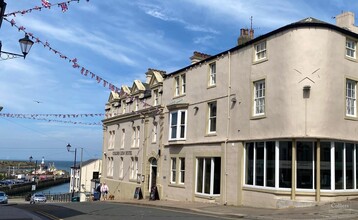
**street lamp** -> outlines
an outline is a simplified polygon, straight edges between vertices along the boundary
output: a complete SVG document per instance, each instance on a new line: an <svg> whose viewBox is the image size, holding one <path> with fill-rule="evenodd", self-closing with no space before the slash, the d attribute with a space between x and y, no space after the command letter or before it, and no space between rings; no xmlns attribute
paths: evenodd
<svg viewBox="0 0 358 220"><path fill-rule="evenodd" d="M31 48L34 43L32 40L30 40L28 35L26 34L25 33L25 37L21 39L19 39L19 41L21 49L23 55L18 54L4 51L1 50L2 46L1 40L0 43L0 58L3 60L11 59L19 57L23 57L25 59L26 56L29 52ZM5 54L6 56L4 59L2 56L2 54Z"/></svg>
<svg viewBox="0 0 358 220"><path fill-rule="evenodd" d="M34 181L36 181L36 171L37 163L37 159L35 164L34 171ZM30 164L32 162L33 158L31 155L29 158Z"/></svg>
<svg viewBox="0 0 358 220"><path fill-rule="evenodd" d="M5 0L0 0L0 27L1 29L2 19L3 21L3 16L5 12L6 4L4 1Z"/></svg>
<svg viewBox="0 0 358 220"><path fill-rule="evenodd" d="M76 157L77 149L76 147L74 151L70 151L71 147L71 146L69 143L66 147L68 152L74 152L75 154L74 158L73 173L72 172L73 176L72 189L72 199L74 196L74 191L75 181L75 177L76 161Z"/></svg>

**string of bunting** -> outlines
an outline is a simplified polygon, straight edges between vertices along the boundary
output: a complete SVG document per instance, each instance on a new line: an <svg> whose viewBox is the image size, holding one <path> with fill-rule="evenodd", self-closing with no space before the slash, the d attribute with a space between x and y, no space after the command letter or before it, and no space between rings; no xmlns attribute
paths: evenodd
<svg viewBox="0 0 358 220"><path fill-rule="evenodd" d="M42 44L44 48L48 48L49 50L50 51L59 56L59 57L72 63L72 67L76 69L80 69L80 73L85 76L89 76L93 79L97 81L97 83L101 83L103 80L103 86L105 87L109 86L107 87L112 91L118 92L119 88L118 87L92 72L79 64L77 58L70 59L70 58L58 50L57 50L50 46L49 42L47 41L43 41L41 40L32 33L26 31L26 28L23 26L18 26L13 18L10 22L10 20L6 18L3 19L8 22L9 22L12 26L17 28L18 30L23 32L31 38L35 43Z"/></svg>
<svg viewBox="0 0 358 220"><path fill-rule="evenodd" d="M91 117L98 117L103 116L106 114L98 113L94 113L96 114L91 113L87 114L20 114L4 113L0 113L0 117L29 117L33 118L40 117L51 117L62 118L66 118Z"/></svg>
<svg viewBox="0 0 358 220"><path fill-rule="evenodd" d="M61 52L51 47L48 41L42 41L32 33L26 31L26 28L23 26L18 26L13 18L10 22L10 20L4 17L3 19L10 23L12 27L16 27L18 30L23 32L31 38L36 43L41 44L50 51L59 56L59 57L72 63L72 67L76 69L80 69L80 73L84 76L88 77L89 75L93 79L97 81L97 83L101 83L103 80L103 86L108 88L112 91L117 93L124 98L130 98L132 102L136 98L132 97L128 94L119 89L118 87L99 76L79 64L77 58L70 59L70 58ZM39 10L42 8L38 6L32 9L25 10L21 12L14 12L6 15L15 15L19 13L25 14L34 10ZM162 111L156 106L152 106L145 102L145 100L139 100L143 105L144 108L148 106L150 107L154 107L159 114ZM65 6L66 10L68 9L67 5L71 2L75 1L79 2L81 0L70 0L66 2L56 3L60 6ZM42 0L42 4L44 8L49 8L53 5L57 5L49 3L47 0ZM87 2L90 0L86 0Z"/></svg>
<svg viewBox="0 0 358 220"><path fill-rule="evenodd" d="M24 115L18 114L1 114L0 116L3 117L12 118L27 119L38 120L42 121L53 122L69 124L82 125L97 126L101 126L102 124L101 122L97 122L89 123L85 122L69 121L56 120L52 119L41 118L33 117L29 117Z"/></svg>
<svg viewBox="0 0 358 220"><path fill-rule="evenodd" d="M66 12L68 10L68 6L69 6L71 2L75 2L79 3L81 1L79 0L70 0L58 3L51 4L48 0L41 0L42 4L42 6L36 6L33 8L25 10L21 10L10 13L5 14L4 17L14 16L15 18L17 14L24 15L30 13L34 11L40 11L43 9L51 9L52 6L57 6L61 8L62 12ZM88 2L89 2L89 0L85 0Z"/></svg>

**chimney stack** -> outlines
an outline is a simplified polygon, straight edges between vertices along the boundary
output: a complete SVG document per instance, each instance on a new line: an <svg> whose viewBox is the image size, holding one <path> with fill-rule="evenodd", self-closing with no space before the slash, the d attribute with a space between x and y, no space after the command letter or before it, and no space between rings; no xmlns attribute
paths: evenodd
<svg viewBox="0 0 358 220"><path fill-rule="evenodd" d="M240 35L237 41L238 45L241 45L253 39L254 37L254 30L252 29L248 30L250 29L242 29L244 28L240 29Z"/></svg>
<svg viewBox="0 0 358 220"><path fill-rule="evenodd" d="M358 33L358 27L354 25L355 21L354 13L352 12L342 12L342 14L337 15L336 18L336 25L342 28L344 28L356 33Z"/></svg>
<svg viewBox="0 0 358 220"><path fill-rule="evenodd" d="M194 64L210 57L211 57L210 55L195 51L194 50L193 56L190 57L191 63L192 64Z"/></svg>

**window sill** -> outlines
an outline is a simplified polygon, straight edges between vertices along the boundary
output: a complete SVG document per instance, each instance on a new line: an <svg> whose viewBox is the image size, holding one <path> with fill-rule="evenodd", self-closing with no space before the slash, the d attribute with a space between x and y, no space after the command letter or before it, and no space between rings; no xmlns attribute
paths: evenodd
<svg viewBox="0 0 358 220"><path fill-rule="evenodd" d="M140 148L138 147L131 147L130 150L138 150Z"/></svg>
<svg viewBox="0 0 358 220"><path fill-rule="evenodd" d="M207 89L211 89L216 87L216 84L212 85L208 85Z"/></svg>
<svg viewBox="0 0 358 220"><path fill-rule="evenodd" d="M170 144L177 145L184 144L187 142L184 140L168 140L168 143Z"/></svg>
<svg viewBox="0 0 358 220"><path fill-rule="evenodd" d="M177 99L178 98L184 97L186 94L182 94L180 95L174 96L173 99Z"/></svg>
<svg viewBox="0 0 358 220"><path fill-rule="evenodd" d="M349 57L350 56L345 56L346 59L353 62L357 62L357 58Z"/></svg>
<svg viewBox="0 0 358 220"><path fill-rule="evenodd" d="M258 116L252 115L250 118L250 120L257 120L266 118L266 114L262 114L264 115L256 115Z"/></svg>
<svg viewBox="0 0 358 220"><path fill-rule="evenodd" d="M358 121L358 120L357 116L349 116L345 115L345 120L349 120Z"/></svg>
<svg viewBox="0 0 358 220"><path fill-rule="evenodd" d="M287 195L291 194L291 188L280 188L268 187L260 186L244 185L243 188L243 190L259 192L268 193L268 192L271 193L278 195Z"/></svg>
<svg viewBox="0 0 358 220"><path fill-rule="evenodd" d="M215 133L208 133L204 136L206 137L210 137L217 136L217 135L216 131Z"/></svg>
<svg viewBox="0 0 358 220"><path fill-rule="evenodd" d="M205 199L211 200L215 200L216 198L220 197L220 194L216 195L202 194L195 193L195 197Z"/></svg>
<svg viewBox="0 0 358 220"><path fill-rule="evenodd" d="M173 183L169 183L168 187L169 185L169 187L180 188L185 188L185 185L183 184Z"/></svg>
<svg viewBox="0 0 358 220"><path fill-rule="evenodd" d="M252 64L254 65L262 63L268 61L268 58L267 57L259 60L254 60Z"/></svg>

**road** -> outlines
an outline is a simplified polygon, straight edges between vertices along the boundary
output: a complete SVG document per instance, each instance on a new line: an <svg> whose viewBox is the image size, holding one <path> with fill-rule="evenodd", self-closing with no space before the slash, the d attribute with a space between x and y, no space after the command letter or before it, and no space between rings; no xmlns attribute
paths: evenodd
<svg viewBox="0 0 358 220"><path fill-rule="evenodd" d="M32 216L37 218L26 218L36 220L40 219L45 220L49 219L54 220L66 219L67 220L114 220L112 219L135 220L143 219L150 220L166 220L170 219L177 220L208 220L221 219L217 217L180 210L149 207L134 205L130 205L118 203L112 203L97 202L93 203L79 203L37 204L33 205L27 204L17 204L9 207L14 214L19 212L32 213ZM2 213L0 208L0 219L8 219L6 218L2 218ZM38 217L40 214L41 218Z"/></svg>

